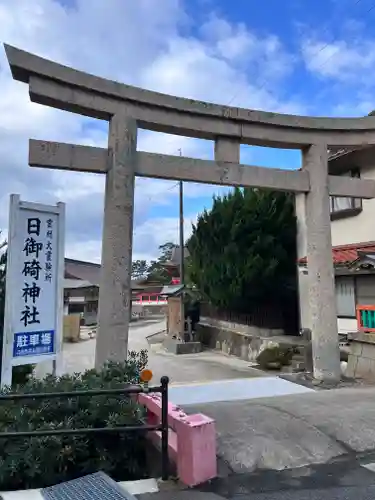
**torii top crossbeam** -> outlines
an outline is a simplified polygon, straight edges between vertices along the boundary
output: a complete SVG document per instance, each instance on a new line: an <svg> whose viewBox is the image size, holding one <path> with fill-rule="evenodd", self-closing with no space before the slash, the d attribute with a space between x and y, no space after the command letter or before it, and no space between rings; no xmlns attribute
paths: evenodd
<svg viewBox="0 0 375 500"><path fill-rule="evenodd" d="M125 107L130 116L136 119L140 128L186 136L214 140L219 136L239 139L241 143L254 145L290 148L298 148L323 141L329 146L340 147L367 144L375 144L375 117L347 118L327 118L299 116L266 112L226 106L168 95L142 89L95 76L64 66L29 53L9 45L4 45L14 79L30 84L30 98L34 102L95 118L107 120L118 112L119 107Z"/></svg>

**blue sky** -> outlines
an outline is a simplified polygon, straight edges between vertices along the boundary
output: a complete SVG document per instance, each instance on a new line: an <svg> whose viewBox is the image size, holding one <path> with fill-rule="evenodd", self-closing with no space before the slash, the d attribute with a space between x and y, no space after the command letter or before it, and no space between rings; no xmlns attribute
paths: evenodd
<svg viewBox="0 0 375 500"><path fill-rule="evenodd" d="M371 0L238 0L66 0L0 0L0 21L2 41L85 71L157 91L235 106L306 115L362 116L374 109L375 73L375 1ZM105 146L108 124L29 103L27 86L12 81L4 54L0 50L0 149L4 181L0 187L0 228L6 230L9 193L16 192L29 201L49 202L65 201L67 205L67 254L71 257L100 261L104 178L95 175L33 170L27 166L27 142L29 137ZM178 190L175 182L141 179L137 181L134 244L134 258L156 258L158 246L168 240L178 241ZM177 155L180 148L185 156L213 159L213 146L211 142L142 131L139 137L139 149ZM300 152L243 146L241 150L241 163L284 168L299 168ZM212 194L224 190L210 186L185 184L186 235L202 208L211 206Z"/></svg>

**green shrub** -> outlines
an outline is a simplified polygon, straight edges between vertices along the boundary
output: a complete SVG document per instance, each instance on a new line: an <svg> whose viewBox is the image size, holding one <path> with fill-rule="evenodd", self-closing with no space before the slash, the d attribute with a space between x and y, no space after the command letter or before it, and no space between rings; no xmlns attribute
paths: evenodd
<svg viewBox="0 0 375 500"><path fill-rule="evenodd" d="M293 356L299 352L297 347L291 346L280 346L278 342L269 341L260 351L256 359L261 369L281 369L282 366L286 366L290 365L292 360Z"/></svg>
<svg viewBox="0 0 375 500"><path fill-rule="evenodd" d="M21 366L17 366L13 367L12 374L12 383L13 387L15 387L26 384L29 380L33 373L34 365L19 365Z"/></svg>
<svg viewBox="0 0 375 500"><path fill-rule="evenodd" d="M146 435L141 433L130 432L87 435L56 436L8 439L0 438L0 490L8 490L44 487L100 470L104 471L117 480L139 479L148 475L145 466ZM144 418L144 409L133 401L129 396L106 396L61 398L0 403L0 432L52 429L68 429L134 425L142 423ZM57 379L49 375L44 380L30 379L24 386L19 386L17 392L26 393L57 392L114 388L124 387L125 383L139 383L139 373L147 364L147 350L139 353L130 352L126 363L109 363L99 372L89 370L82 374L66 375ZM11 392L7 388L3 393Z"/></svg>

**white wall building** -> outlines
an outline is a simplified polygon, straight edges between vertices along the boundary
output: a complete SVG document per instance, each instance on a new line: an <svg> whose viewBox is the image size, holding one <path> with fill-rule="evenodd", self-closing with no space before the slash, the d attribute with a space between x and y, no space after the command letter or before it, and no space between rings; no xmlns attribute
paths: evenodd
<svg viewBox="0 0 375 500"><path fill-rule="evenodd" d="M367 200L331 197L331 214L332 254L335 267L335 275L338 327L340 333L357 330L356 305L375 305L375 199ZM330 154L329 161L329 168L330 174L364 178L375 180L375 146L354 150L342 150ZM302 300L308 302L308 291L306 279L307 269L301 266L306 266L306 259L300 259L300 283ZM300 258L303 254L306 244L303 240L304 231L300 231L298 244ZM308 311L301 311L301 320L302 326L309 327ZM299 213L304 210L302 198L297 197L296 208Z"/></svg>

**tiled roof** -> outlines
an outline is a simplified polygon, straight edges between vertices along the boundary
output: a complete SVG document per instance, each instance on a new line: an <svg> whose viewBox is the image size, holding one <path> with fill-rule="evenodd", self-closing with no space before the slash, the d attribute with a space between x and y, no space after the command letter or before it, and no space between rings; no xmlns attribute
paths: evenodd
<svg viewBox="0 0 375 500"><path fill-rule="evenodd" d="M64 276L66 283L65 288L84 288L88 286L99 286L100 282L100 277L101 265L96 263L65 258L65 271ZM131 283L132 290L142 290L149 286L155 286L161 289L162 285L159 283L148 283L146 279L139 279L133 280L132 278Z"/></svg>
<svg viewBox="0 0 375 500"><path fill-rule="evenodd" d="M328 150L328 161L333 160L337 158L345 155L360 149L360 147L355 147L357 148L342 148L338 150Z"/></svg>
<svg viewBox="0 0 375 500"><path fill-rule="evenodd" d="M165 295L170 296L176 295L184 289L184 285L179 284L177 285L166 285L162 288L161 293L161 295Z"/></svg>
<svg viewBox="0 0 375 500"><path fill-rule="evenodd" d="M329 149L328 152L328 159L329 161L345 155L358 150L362 148L364 146L360 146L358 147L345 148L333 149ZM369 115L366 116L375 116L375 110L374 110L367 114Z"/></svg>
<svg viewBox="0 0 375 500"><path fill-rule="evenodd" d="M361 243L336 246L332 248L333 263L336 265L348 265L355 261L359 257L358 252L375 252L375 241ZM304 258L299 259L299 263L303 264L307 263L307 257L302 257Z"/></svg>
<svg viewBox="0 0 375 500"><path fill-rule="evenodd" d="M133 285L133 282L132 285L132 291L137 294L139 295L146 294L160 294L162 289L164 285L155 283L148 285L146 282L143 286L139 287Z"/></svg>
<svg viewBox="0 0 375 500"><path fill-rule="evenodd" d="M99 285L100 281L100 272L101 268L100 264L88 262L65 258L65 275L67 278L88 281L94 285Z"/></svg>
<svg viewBox="0 0 375 500"><path fill-rule="evenodd" d="M93 284L88 281L84 280L74 279L65 278L64 281L64 289L73 289L86 288L90 288L94 286Z"/></svg>

